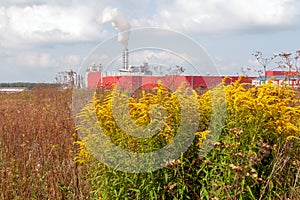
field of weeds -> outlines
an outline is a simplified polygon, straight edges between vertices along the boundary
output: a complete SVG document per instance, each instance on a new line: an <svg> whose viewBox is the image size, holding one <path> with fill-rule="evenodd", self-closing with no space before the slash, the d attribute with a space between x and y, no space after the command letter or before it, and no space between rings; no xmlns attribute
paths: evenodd
<svg viewBox="0 0 300 200"><path fill-rule="evenodd" d="M225 87L226 99L217 98L218 102L222 104L226 102L226 115L220 137L214 139L212 129L207 129L211 121L211 105L213 96L218 97L218 90L210 91L202 95L192 93L199 104L200 121L194 142L184 154L176 160L170 162L166 167L153 172L135 173L122 172L108 167L94 158L86 148L84 141L90 139L86 126L76 127L87 135L79 142L72 114L72 90L61 91L54 88L37 88L29 92L14 94L0 94L0 199L215 199L300 199L300 162L299 158L300 148L300 119L299 93L288 87L281 87L268 84L255 88L247 88L240 84L233 84ZM162 87L148 94L143 92L141 99L130 98L130 115L136 124L145 125L150 121L148 113L152 104L158 103L167 110L166 115L167 126L163 126L162 132L148 141L130 137L116 126L111 110L112 98L111 92L103 94L95 93L94 100L90 102L80 115L87 116L96 111L99 122L106 135L116 144L135 153L150 151L154 148L160 148L170 142L175 135L181 116L179 103L188 101L187 98L175 98L173 93ZM205 144L215 147L204 157L199 157L199 153ZM191 114L196 110L186 108ZM124 137L128 143L123 143ZM116 104L117 108L122 104ZM140 145L137 149L135 144Z"/></svg>
<svg viewBox="0 0 300 200"><path fill-rule="evenodd" d="M29 92L14 94L0 94L0 194L0 199L76 199L85 196L82 192L82 182L80 179L80 171L77 166L73 161L74 151L74 147L73 143L76 136L74 128L74 124L71 113L71 107L72 91L67 90L58 92L56 88L48 89L39 88Z"/></svg>

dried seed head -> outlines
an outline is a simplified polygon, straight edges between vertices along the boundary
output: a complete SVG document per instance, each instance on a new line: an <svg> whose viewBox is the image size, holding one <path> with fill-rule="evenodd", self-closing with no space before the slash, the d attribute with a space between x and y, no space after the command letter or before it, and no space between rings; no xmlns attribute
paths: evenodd
<svg viewBox="0 0 300 200"><path fill-rule="evenodd" d="M254 173L253 172L252 177L256 179L257 177L258 179L258 174Z"/></svg>
<svg viewBox="0 0 300 200"><path fill-rule="evenodd" d="M220 146L221 146L222 143L218 142L215 142L214 145L215 147Z"/></svg>
<svg viewBox="0 0 300 200"><path fill-rule="evenodd" d="M239 166L236 166L232 164L229 164L229 166L232 170L237 171L243 171L243 168Z"/></svg>
<svg viewBox="0 0 300 200"><path fill-rule="evenodd" d="M206 164L210 164L211 163L210 160L206 160L204 161Z"/></svg>

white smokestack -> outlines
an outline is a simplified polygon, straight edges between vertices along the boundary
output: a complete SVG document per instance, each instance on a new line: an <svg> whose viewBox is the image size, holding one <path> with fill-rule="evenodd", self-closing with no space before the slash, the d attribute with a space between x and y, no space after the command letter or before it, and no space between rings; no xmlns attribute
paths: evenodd
<svg viewBox="0 0 300 200"><path fill-rule="evenodd" d="M130 24L127 16L121 12L116 8L112 8L108 7L104 9L101 22L102 24L111 22L114 27L118 30L118 41L124 44L126 50L128 44L130 29Z"/></svg>
<svg viewBox="0 0 300 200"><path fill-rule="evenodd" d="M124 69L128 69L129 65L128 60L128 50L126 47L123 53L123 67Z"/></svg>

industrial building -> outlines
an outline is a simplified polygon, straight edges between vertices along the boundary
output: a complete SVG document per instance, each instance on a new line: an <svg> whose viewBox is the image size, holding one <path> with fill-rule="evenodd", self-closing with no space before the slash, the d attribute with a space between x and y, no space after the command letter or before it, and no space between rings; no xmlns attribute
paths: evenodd
<svg viewBox="0 0 300 200"><path fill-rule="evenodd" d="M177 70L169 74L165 73L159 73L157 74L153 68L158 68L161 66L149 66L147 62L140 66L135 66L129 65L128 59L129 55L128 53L128 49L125 49L123 53L123 68L119 69L114 72L102 72L102 67L97 67L93 66L87 70L86 75L86 86L89 88L97 88L101 87L105 89L112 89L113 85L118 85L124 88L130 89L134 88L151 89L156 86L158 81L161 81L163 85L171 89L175 89L179 87L183 82L188 83L193 89L206 88L210 88L220 83L225 76L215 76L207 75L203 76L197 75L185 75L182 73L186 70L183 67L177 66ZM225 84L228 84L236 81L240 77L236 76L226 76ZM256 77L243 77L241 80L242 83L252 83L252 80Z"/></svg>
<svg viewBox="0 0 300 200"><path fill-rule="evenodd" d="M113 88L114 84L128 89L140 88L145 89L151 89L156 86L159 79L163 85L171 89L176 89L184 82L188 83L190 87L196 90L200 88L210 88L218 84L226 77L225 84L229 84L238 80L240 76L222 76L200 75L185 75L181 73L186 69L182 67L177 66L178 71L171 74L155 74L151 67L146 63L140 66L135 66L129 65L128 59L129 55L126 48L123 53L123 67L114 72L102 72L102 66L96 67L94 66L87 70L86 75L86 86L93 89L101 87L108 90ZM274 77L273 83L278 84L285 83L295 87L299 87L300 74L298 72L278 71L266 71L264 76L256 77L250 76L242 77L240 81L242 83L248 83L253 86L257 86L266 82L272 77Z"/></svg>
<svg viewBox="0 0 300 200"><path fill-rule="evenodd" d="M300 86L300 73L296 71L271 71L271 70L265 72L265 76L261 76L253 79L252 81L252 85L257 86L263 84L268 81L272 78L272 82L279 85L282 84L286 84L291 86L295 88L299 88Z"/></svg>
<svg viewBox="0 0 300 200"><path fill-rule="evenodd" d="M0 93L17 93L27 91L29 90L25 87L1 87L0 89Z"/></svg>
<svg viewBox="0 0 300 200"><path fill-rule="evenodd" d="M100 86L106 89L112 89L113 85L117 84L118 85L125 88L133 88L138 86L142 86L142 89L151 89L156 86L158 81L162 81L162 84L170 88L175 88L179 87L182 82L187 82L193 89L204 88L209 88L214 86L220 83L225 76L200 76L178 75L161 76L151 75L136 75L138 74L130 75L131 74L125 75L121 73L110 74L99 72L87 72L87 88L99 88ZM237 76L226 76L225 83L226 84L237 81L239 77ZM252 83L253 77L242 77L241 82L244 83Z"/></svg>

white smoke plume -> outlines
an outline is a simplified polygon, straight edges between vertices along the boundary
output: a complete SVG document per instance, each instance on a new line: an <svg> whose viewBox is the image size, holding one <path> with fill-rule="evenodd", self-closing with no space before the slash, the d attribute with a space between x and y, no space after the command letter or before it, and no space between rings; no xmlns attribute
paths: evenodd
<svg viewBox="0 0 300 200"><path fill-rule="evenodd" d="M103 24L111 22L114 27L118 30L118 41L124 44L125 48L127 48L129 38L130 30L130 24L127 16L121 12L120 12L118 8L112 8L108 7L104 9L101 22Z"/></svg>

